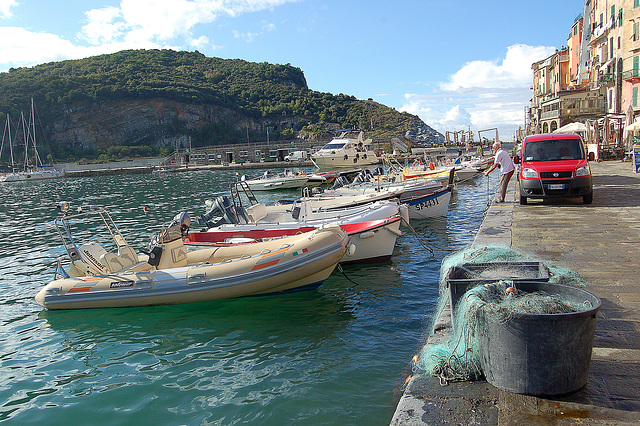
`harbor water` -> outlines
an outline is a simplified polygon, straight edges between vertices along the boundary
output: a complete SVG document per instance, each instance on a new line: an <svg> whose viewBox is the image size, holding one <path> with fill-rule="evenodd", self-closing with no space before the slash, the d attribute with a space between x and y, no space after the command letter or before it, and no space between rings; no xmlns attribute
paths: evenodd
<svg viewBox="0 0 640 426"><path fill-rule="evenodd" d="M155 175L102 176L0 185L0 229L0 419L10 424L222 424L327 424L382 425L389 424L410 370L410 361L424 343L438 295L438 275L442 257L471 243L483 216L489 188L494 189L498 176L491 176L491 186L483 175L455 187L448 217L413 223L416 235L404 227L404 235L398 240L392 261L372 265L344 266L344 274L337 270L318 289L275 296L252 297L195 304L136 308L63 311L45 311L33 299L38 290L52 279L57 259L65 256L54 222L57 202L70 200L72 207L96 205L107 207L127 240L136 250L145 249L152 234L177 213L186 210L193 218L204 212L204 200L227 193L235 172L209 170ZM263 201L295 197L296 191L257 195Z"/></svg>

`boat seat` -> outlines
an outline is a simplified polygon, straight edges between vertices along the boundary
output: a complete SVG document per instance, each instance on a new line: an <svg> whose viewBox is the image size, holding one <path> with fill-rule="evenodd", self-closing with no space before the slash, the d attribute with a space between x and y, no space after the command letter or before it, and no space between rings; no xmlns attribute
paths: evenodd
<svg viewBox="0 0 640 426"><path fill-rule="evenodd" d="M128 245L123 245L125 246L120 246L118 250L118 256L124 258L132 264L138 263L140 260L137 254L134 249L130 246Z"/></svg>
<svg viewBox="0 0 640 426"><path fill-rule="evenodd" d="M256 223L267 215L267 211L265 203L258 203L246 208L246 212L249 218L252 223Z"/></svg>
<svg viewBox="0 0 640 426"><path fill-rule="evenodd" d="M124 255L116 255L116 254L107 252L101 255L100 260L108 269L110 273L114 273L125 269L132 266L137 263L137 254L135 257L135 262L133 257L128 253Z"/></svg>

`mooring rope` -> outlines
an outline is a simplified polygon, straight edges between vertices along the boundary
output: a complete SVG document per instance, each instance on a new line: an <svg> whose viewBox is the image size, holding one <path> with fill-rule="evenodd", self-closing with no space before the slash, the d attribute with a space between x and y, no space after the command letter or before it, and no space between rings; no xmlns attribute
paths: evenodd
<svg viewBox="0 0 640 426"><path fill-rule="evenodd" d="M420 244L421 246L430 252L432 258L435 258L435 253L433 249L424 243L422 239L418 234L416 230L410 225L409 221L402 217L401 218L402 222L407 226Z"/></svg>

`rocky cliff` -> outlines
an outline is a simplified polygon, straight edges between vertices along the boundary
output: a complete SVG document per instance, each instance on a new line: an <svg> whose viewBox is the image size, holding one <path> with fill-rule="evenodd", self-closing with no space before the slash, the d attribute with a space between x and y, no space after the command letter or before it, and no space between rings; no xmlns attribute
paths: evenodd
<svg viewBox="0 0 640 426"><path fill-rule="evenodd" d="M416 116L400 112L371 100L359 100L352 96L317 92L309 89L302 70L288 65L261 63L206 57L198 52L177 52L169 50L133 50L79 60L55 62L30 68L13 69L6 73L0 73L0 120L8 113L14 119L28 109L30 99L34 98L38 112L36 120L44 133L44 144L39 143L42 152L60 159L97 156L113 146L147 147L147 153L158 154L170 148L190 146L196 147L250 141L288 139L304 134L308 138L326 138L331 129L360 128L373 138L389 138L395 135L404 136L410 140L431 143L439 143L443 137Z"/></svg>

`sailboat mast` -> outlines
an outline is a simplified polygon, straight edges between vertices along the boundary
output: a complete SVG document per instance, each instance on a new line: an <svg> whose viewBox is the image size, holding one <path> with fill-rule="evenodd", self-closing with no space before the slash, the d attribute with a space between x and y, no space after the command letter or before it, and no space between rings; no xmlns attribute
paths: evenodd
<svg viewBox="0 0 640 426"><path fill-rule="evenodd" d="M34 165L37 169L37 167L42 165L37 149L36 142L35 120L34 105L34 101L32 97L31 100L31 117L32 137L34 153L34 159L35 165Z"/></svg>
<svg viewBox="0 0 640 426"><path fill-rule="evenodd" d="M28 159L28 133L27 135L28 128L28 124L25 129L25 121L24 114L25 113L21 112L21 119L22 125L23 135L25 150L24 162L23 171L28 171L29 167L30 167Z"/></svg>
<svg viewBox="0 0 640 426"><path fill-rule="evenodd" d="M14 157L13 152L12 145L11 128L11 124L9 114L7 114L6 121L5 131L7 132L8 136L8 141L10 154L11 168L12 172L15 171ZM4 132L3 134L3 138L2 142L4 145ZM1 149L0 147L0 151L1 153Z"/></svg>

